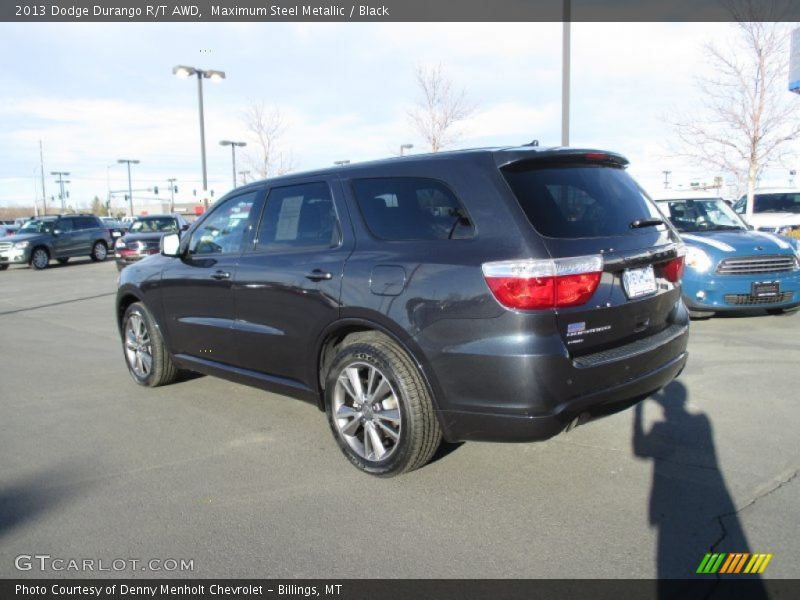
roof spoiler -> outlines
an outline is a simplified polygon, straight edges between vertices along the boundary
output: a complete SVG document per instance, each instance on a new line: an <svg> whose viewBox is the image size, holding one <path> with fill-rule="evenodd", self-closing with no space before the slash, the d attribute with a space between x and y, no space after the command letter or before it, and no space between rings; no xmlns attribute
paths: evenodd
<svg viewBox="0 0 800 600"><path fill-rule="evenodd" d="M625 168L630 163L625 157L618 153L594 149L587 149L558 147L539 150L534 146L502 150L494 153L496 165L501 168L519 164L545 162L584 162L588 164L603 164Z"/></svg>

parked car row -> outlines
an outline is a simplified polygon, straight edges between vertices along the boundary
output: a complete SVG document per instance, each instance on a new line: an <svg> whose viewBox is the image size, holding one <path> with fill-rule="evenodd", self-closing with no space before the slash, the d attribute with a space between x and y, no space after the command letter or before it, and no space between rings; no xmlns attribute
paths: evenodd
<svg viewBox="0 0 800 600"><path fill-rule="evenodd" d="M63 264L74 256L89 256L96 261L105 260L108 252L114 250L118 269L157 252L162 235L189 229L189 224L181 215L173 214L144 216L132 220L129 225L110 217L97 217L93 215L59 215L25 219L23 227L0 225L0 237L4 237L6 229L14 234L13 240L0 241L0 270L6 270L10 264L27 264L36 269L44 269L52 258Z"/></svg>

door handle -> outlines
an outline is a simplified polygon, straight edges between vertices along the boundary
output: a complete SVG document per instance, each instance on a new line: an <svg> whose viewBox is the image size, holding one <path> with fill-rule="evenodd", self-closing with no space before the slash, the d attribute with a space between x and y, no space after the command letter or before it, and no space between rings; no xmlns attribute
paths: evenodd
<svg viewBox="0 0 800 600"><path fill-rule="evenodd" d="M212 278L216 280L225 280L230 279L231 275L231 273L220 270L218 270L211 275L211 279Z"/></svg>
<svg viewBox="0 0 800 600"><path fill-rule="evenodd" d="M313 281L317 281L328 280L332 279L332 274L328 272L325 272L319 269L315 269L307 274L306 278Z"/></svg>

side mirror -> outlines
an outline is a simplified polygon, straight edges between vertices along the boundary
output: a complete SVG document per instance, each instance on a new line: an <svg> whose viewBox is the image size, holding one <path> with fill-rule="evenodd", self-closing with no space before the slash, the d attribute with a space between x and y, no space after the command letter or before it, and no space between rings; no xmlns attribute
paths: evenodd
<svg viewBox="0 0 800 600"><path fill-rule="evenodd" d="M182 231L185 231L189 229L190 225L188 224L184 224L181 228Z"/></svg>
<svg viewBox="0 0 800 600"><path fill-rule="evenodd" d="M176 232L175 233L163 235L160 241L160 251L162 255L167 256L176 257L180 256L180 235Z"/></svg>

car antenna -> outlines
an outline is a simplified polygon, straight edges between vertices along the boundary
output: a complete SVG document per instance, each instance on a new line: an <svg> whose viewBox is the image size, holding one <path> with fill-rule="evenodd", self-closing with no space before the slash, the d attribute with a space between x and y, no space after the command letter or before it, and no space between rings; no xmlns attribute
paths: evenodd
<svg viewBox="0 0 800 600"><path fill-rule="evenodd" d="M537 139L535 139L530 142L526 144L523 145L525 146L539 147L539 140Z"/></svg>

